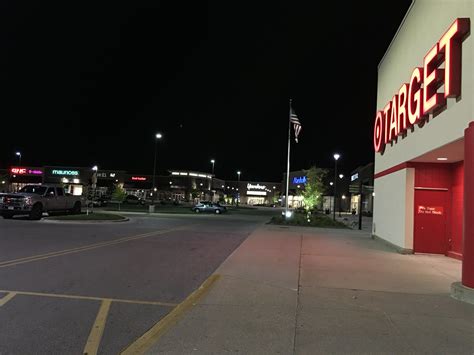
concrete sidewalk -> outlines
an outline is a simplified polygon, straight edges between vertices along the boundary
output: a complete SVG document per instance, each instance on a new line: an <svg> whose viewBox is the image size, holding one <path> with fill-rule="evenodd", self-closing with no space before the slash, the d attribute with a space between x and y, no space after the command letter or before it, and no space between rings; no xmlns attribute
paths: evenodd
<svg viewBox="0 0 474 355"><path fill-rule="evenodd" d="M154 344L149 354L222 354L227 353L260 354L410 353L451 354L474 354L474 306L450 298L450 283L460 280L461 262L443 256L425 255L399 255L380 242L371 239L367 232L344 230L312 229L301 227L264 226L252 234L216 271L221 277L206 296Z"/></svg>

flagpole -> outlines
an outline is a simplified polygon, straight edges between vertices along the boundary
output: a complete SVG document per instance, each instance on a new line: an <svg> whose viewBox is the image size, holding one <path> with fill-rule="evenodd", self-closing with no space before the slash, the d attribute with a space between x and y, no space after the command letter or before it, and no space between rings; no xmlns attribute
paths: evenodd
<svg viewBox="0 0 474 355"><path fill-rule="evenodd" d="M287 159L287 171L286 178L287 176L286 183L286 188L285 209L285 218L288 218L288 212L289 200L288 202L289 194L289 180L290 166L290 162L291 132L291 104L292 100L290 97L289 102L289 111L288 132L288 138Z"/></svg>

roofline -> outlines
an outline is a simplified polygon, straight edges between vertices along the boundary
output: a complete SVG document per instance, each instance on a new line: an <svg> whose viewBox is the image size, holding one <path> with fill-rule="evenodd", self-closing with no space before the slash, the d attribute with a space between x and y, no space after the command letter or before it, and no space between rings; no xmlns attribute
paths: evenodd
<svg viewBox="0 0 474 355"><path fill-rule="evenodd" d="M243 180L237 181L239 180L224 180L227 184L227 182L232 183L238 183L238 182L242 183L246 183L263 184L265 183L270 184L282 184L281 182L275 181L257 181Z"/></svg>
<svg viewBox="0 0 474 355"><path fill-rule="evenodd" d="M374 166L374 162L370 162L364 165L360 165L356 168L351 171L351 174L358 172L359 172L368 168L371 166Z"/></svg>
<svg viewBox="0 0 474 355"><path fill-rule="evenodd" d="M412 1L400 24L395 34L392 39L392 40L386 50L377 67L378 71L380 68L380 67L388 53L391 48L393 43L397 37L401 29L401 28L404 24L408 15L410 12L416 1L417 0L412 0Z"/></svg>

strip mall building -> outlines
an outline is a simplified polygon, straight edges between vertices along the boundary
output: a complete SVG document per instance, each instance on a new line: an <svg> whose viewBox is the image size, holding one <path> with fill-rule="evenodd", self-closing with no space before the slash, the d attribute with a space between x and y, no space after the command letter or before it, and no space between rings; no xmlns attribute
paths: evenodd
<svg viewBox="0 0 474 355"><path fill-rule="evenodd" d="M379 66L378 75L377 111L374 129L375 169L375 204L373 224L373 235L389 242L408 253L436 253L463 260L462 284L474 289L474 114L473 110L474 88L474 39L471 33L471 20L474 16L474 1L459 0L441 1L415 0L412 4Z"/></svg>

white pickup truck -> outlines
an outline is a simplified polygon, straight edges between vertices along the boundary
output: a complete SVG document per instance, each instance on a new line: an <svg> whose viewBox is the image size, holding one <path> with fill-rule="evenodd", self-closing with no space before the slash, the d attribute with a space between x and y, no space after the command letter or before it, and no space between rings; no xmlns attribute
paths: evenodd
<svg viewBox="0 0 474 355"><path fill-rule="evenodd" d="M5 219L9 219L16 215L28 215L30 219L35 220L41 219L43 212L66 211L77 214L81 212L81 197L72 195L65 193L63 187L54 185L26 185L19 192L0 196L0 213Z"/></svg>

